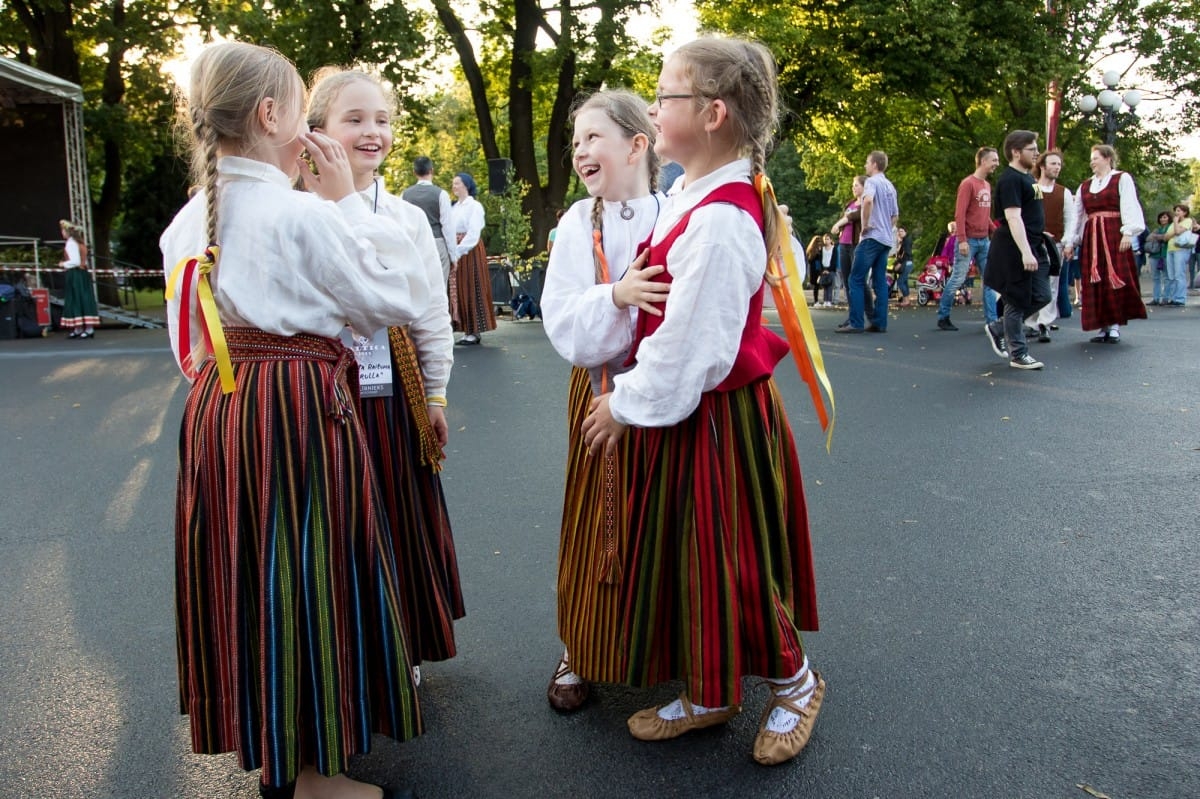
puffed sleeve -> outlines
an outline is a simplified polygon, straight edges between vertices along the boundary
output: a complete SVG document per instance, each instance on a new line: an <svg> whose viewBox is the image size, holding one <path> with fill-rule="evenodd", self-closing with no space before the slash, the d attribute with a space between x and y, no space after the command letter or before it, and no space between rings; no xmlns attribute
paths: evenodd
<svg viewBox="0 0 1200 799"><path fill-rule="evenodd" d="M1127 172L1120 172L1119 177L1119 188L1121 223L1121 234L1132 238L1138 236L1146 227L1142 208L1139 201L1135 183L1131 175Z"/></svg>
<svg viewBox="0 0 1200 799"><path fill-rule="evenodd" d="M626 352L633 340L634 309L618 309L612 299L612 284L596 284L592 232L588 211L593 201L585 200L574 205L561 219L547 269L541 304L545 332L559 355L574 365L591 368L605 364ZM627 264L611 264L613 276L618 278Z"/></svg>
<svg viewBox="0 0 1200 799"><path fill-rule="evenodd" d="M335 204L327 201L316 203L317 213L289 217L294 223L310 228L306 239L314 250L306 260L316 272L316 277L344 310L347 323L365 336L385 326L409 324L424 313L430 301L431 292L425 266L412 239L393 219L371 213L356 193Z"/></svg>

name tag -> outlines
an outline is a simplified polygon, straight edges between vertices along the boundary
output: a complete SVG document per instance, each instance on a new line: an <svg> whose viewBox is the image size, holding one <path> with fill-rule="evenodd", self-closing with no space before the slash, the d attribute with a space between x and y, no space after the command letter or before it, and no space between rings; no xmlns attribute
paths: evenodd
<svg viewBox="0 0 1200 799"><path fill-rule="evenodd" d="M359 369L360 397L364 399L393 396L392 364L390 354L390 345L387 328L382 328L369 337L358 335L349 326L342 330L340 337L345 346L353 351Z"/></svg>

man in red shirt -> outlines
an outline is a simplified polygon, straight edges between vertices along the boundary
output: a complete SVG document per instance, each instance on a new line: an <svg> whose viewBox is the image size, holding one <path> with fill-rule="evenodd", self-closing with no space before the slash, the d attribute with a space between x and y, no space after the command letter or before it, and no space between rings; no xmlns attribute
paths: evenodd
<svg viewBox="0 0 1200 799"><path fill-rule="evenodd" d="M996 149L992 147L980 147L975 154L976 170L961 181L957 194L955 220L958 242L952 272L940 299L937 327L941 330L958 330L949 318L956 293L966 279L972 259L982 275L986 265L990 244L991 222L991 185L987 179L999 166L1000 160ZM985 321L994 321L996 317L995 295L984 289Z"/></svg>

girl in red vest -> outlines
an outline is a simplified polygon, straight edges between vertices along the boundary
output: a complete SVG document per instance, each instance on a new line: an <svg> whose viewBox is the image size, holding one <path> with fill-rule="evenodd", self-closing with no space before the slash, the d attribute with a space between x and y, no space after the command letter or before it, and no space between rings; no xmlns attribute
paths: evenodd
<svg viewBox="0 0 1200 799"><path fill-rule="evenodd" d="M825 683L808 665L799 631L817 629L815 584L802 480L793 437L771 372L789 349L784 341L761 325L767 254L776 250L781 236L778 207L756 189L777 122L777 79L771 55L760 45L732 39L700 39L682 47L665 63L651 110L657 132L656 153L685 167L658 218L644 262L666 270L655 278L671 285L660 316L639 312L629 371L614 378L614 389L596 399L582 429L593 456L614 449L625 435L631 436L630 538L624 564L622 615L629 652L629 682L637 686L682 679L687 687L676 702L636 713L627 723L634 738L660 741L727 721L740 712L742 676L765 676L772 689L752 751L758 763L777 764L793 758L806 744L823 698Z"/></svg>

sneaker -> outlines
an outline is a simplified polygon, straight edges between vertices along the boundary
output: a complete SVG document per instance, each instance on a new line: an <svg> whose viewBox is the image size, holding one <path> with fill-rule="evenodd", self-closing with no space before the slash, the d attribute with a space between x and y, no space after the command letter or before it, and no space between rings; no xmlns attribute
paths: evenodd
<svg viewBox="0 0 1200 799"><path fill-rule="evenodd" d="M1006 341L1004 336L993 331L991 323L985 323L985 333L989 340L990 345L995 354L1001 358L1008 358L1008 354L1006 345Z"/></svg>
<svg viewBox="0 0 1200 799"><path fill-rule="evenodd" d="M1044 364L1030 356L1027 352L1010 360L1009 363L1010 367L1026 370L1039 370L1043 368Z"/></svg>
<svg viewBox="0 0 1200 799"><path fill-rule="evenodd" d="M835 328L835 333L852 334L860 334L864 332L863 328L853 326L848 322L847 322Z"/></svg>
<svg viewBox="0 0 1200 799"><path fill-rule="evenodd" d="M949 331L957 331L958 329L951 321L949 317L939 318L937 324L938 329Z"/></svg>

